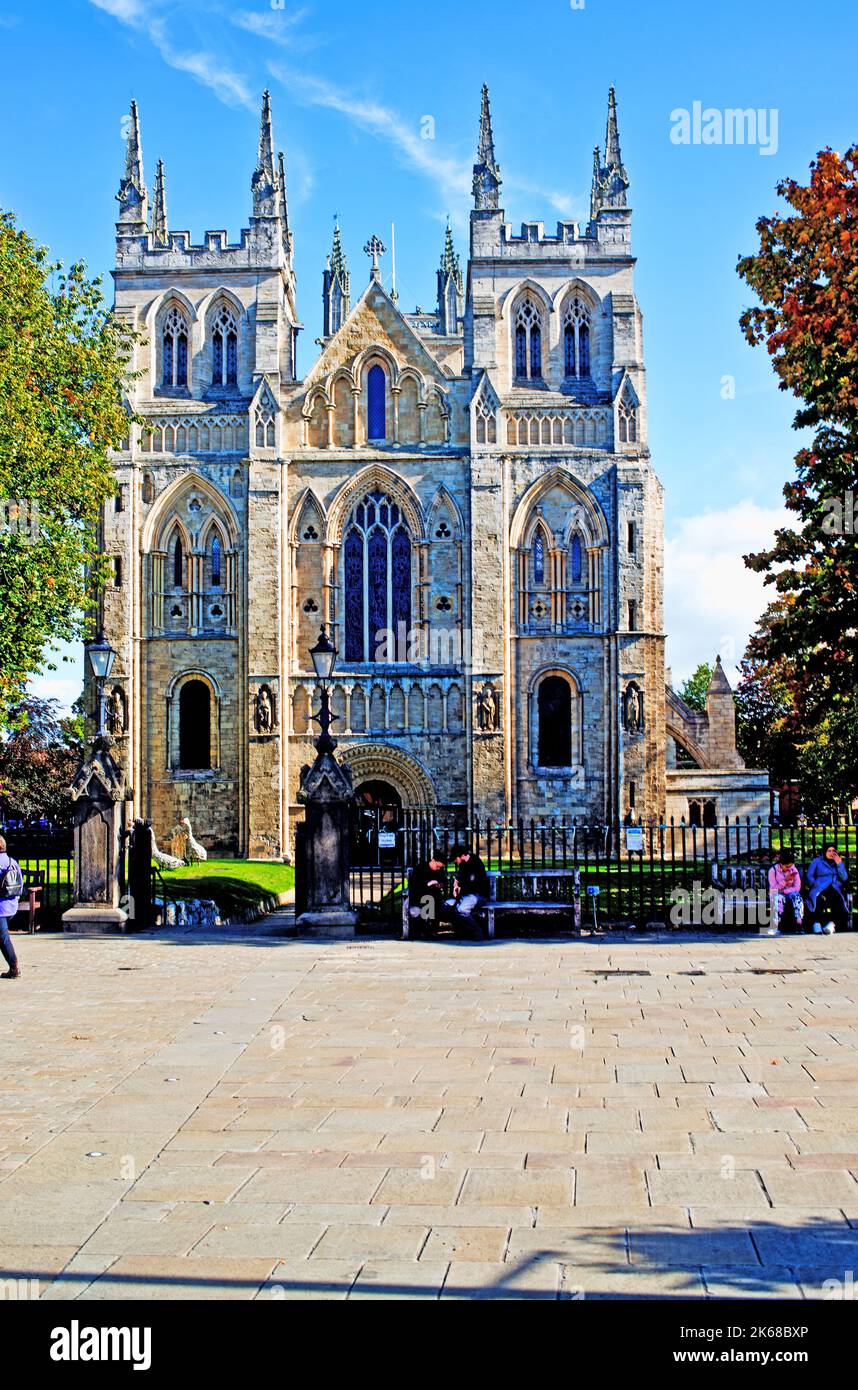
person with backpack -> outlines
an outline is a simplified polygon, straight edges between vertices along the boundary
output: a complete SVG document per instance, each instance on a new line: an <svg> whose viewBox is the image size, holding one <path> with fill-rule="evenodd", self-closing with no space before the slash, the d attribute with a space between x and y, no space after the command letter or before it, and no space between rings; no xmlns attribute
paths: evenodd
<svg viewBox="0 0 858 1390"><path fill-rule="evenodd" d="M9 968L0 978L5 979L16 979L20 977L21 971L9 931L9 922L19 911L19 901L24 888L23 875L19 864L7 854L6 840L0 835L0 951Z"/></svg>

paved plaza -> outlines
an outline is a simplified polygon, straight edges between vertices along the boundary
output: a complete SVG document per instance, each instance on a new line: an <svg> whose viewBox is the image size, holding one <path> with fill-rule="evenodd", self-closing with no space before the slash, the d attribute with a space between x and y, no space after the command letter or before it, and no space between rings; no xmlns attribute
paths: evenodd
<svg viewBox="0 0 858 1390"><path fill-rule="evenodd" d="M0 985L0 1261L6 1294L54 1299L305 1298L831 1297L858 1269L858 938L625 939L440 943L375 940L315 944L281 937L188 932L131 938L19 937L24 979Z"/></svg>

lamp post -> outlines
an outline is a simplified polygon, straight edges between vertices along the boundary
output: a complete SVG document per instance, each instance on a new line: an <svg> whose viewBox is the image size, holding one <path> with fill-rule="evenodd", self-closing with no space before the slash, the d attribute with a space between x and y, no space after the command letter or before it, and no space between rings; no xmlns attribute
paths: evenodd
<svg viewBox="0 0 858 1390"><path fill-rule="evenodd" d="M348 849L349 809L353 796L352 774L348 766L335 758L336 741L329 731L337 717L331 712L329 687L338 651L323 626L310 655L321 690L321 710L312 716L321 731L315 741L316 757L312 765L302 766L297 800L305 806L305 821L297 826L296 857L303 872L304 908L298 919L299 929L314 935L328 937L354 937L357 915L351 910Z"/></svg>
<svg viewBox="0 0 858 1390"><path fill-rule="evenodd" d="M111 753L112 742L104 726L104 687L113 669L116 653L100 630L96 640L87 644L87 655L97 687L97 727L92 749L77 772L70 788L74 809L75 863L74 905L62 915L65 931L86 934L99 934L125 931L128 926L128 905L122 894L121 846L124 821L123 803L130 793L126 786L124 770Z"/></svg>
<svg viewBox="0 0 858 1390"><path fill-rule="evenodd" d="M101 631L97 638L87 646L87 653L91 668L97 684L98 709L96 738L101 739L104 735L104 690L105 684L111 673L115 659L116 653Z"/></svg>

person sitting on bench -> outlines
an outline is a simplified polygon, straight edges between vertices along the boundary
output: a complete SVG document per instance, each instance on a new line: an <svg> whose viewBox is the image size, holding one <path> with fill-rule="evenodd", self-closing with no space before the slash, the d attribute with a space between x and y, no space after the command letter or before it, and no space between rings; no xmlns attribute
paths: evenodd
<svg viewBox="0 0 858 1390"><path fill-rule="evenodd" d="M417 864L409 877L408 889L409 899L410 935L419 935L437 928L443 922L449 922L451 914L446 905L449 889L447 873L443 864L433 852L428 860Z"/></svg>
<svg viewBox="0 0 858 1390"><path fill-rule="evenodd" d="M478 855L473 854L467 845L454 850L456 870L453 888L453 898L447 901L447 906L453 909L453 924L475 939L483 939L485 935L484 929L476 914L484 903L489 899L491 891L487 870Z"/></svg>
<svg viewBox="0 0 858 1390"><path fill-rule="evenodd" d="M836 929L843 930L849 928L849 916L845 892L847 880L847 871L834 843L825 844L822 854L813 859L807 871L807 906L811 919L814 933L832 934Z"/></svg>
<svg viewBox="0 0 858 1390"><path fill-rule="evenodd" d="M801 895L801 875L795 863L794 855L789 849L781 849L776 863L771 866L768 873L772 919L771 924L776 931L784 927L789 931L801 932L804 915L804 901Z"/></svg>

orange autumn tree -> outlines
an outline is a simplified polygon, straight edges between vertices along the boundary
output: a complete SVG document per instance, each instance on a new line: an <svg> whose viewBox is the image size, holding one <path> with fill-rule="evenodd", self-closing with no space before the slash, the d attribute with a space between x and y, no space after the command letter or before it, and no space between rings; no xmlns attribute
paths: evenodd
<svg viewBox="0 0 858 1390"><path fill-rule="evenodd" d="M788 178L776 189L791 211L758 220L759 252L739 260L738 272L761 302L743 313L740 323L750 344L765 343L782 390L790 390L801 400L793 428L814 430L812 441L795 456L795 475L784 488L787 509L795 515L795 525L778 530L771 549L744 557L747 564L776 588L779 598L750 642L749 657L764 661L787 660L798 676L800 705L807 729L816 720L842 716L852 703L858 676L858 512L856 465L858 448L858 145L841 155L827 148L813 161L807 186Z"/></svg>

